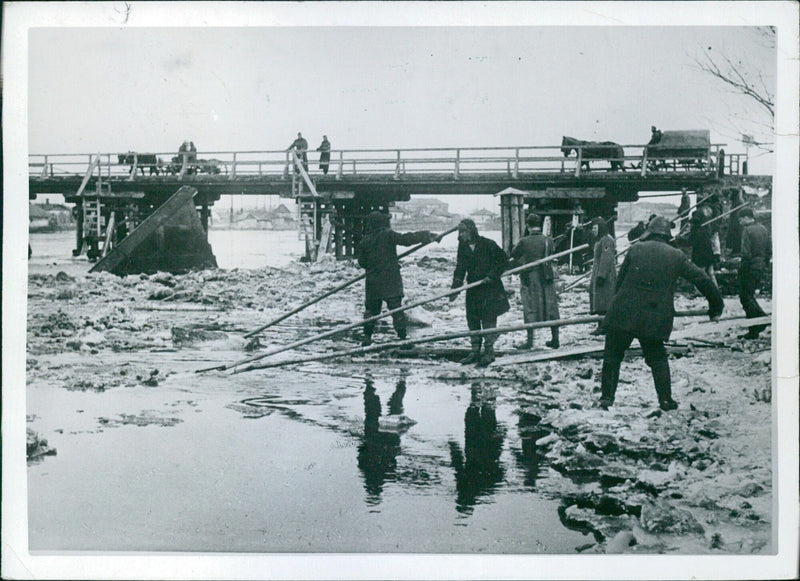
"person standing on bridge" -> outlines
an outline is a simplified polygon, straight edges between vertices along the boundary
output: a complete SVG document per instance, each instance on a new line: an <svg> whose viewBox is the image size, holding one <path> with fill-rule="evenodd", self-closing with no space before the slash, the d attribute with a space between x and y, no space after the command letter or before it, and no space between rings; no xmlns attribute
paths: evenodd
<svg viewBox="0 0 800 581"><path fill-rule="evenodd" d="M635 337L640 343L646 364L651 368L660 409L667 411L677 409L678 405L672 398L669 362L664 345L672 331L674 312L674 293L677 279L681 277L693 283L709 302L708 316L712 321L718 319L723 310L724 303L719 289L703 271L692 263L682 251L670 246L671 233L670 222L659 215L651 221L639 242L631 246L619 271L616 292L603 322L603 328L606 334L601 380L601 396L598 407L605 409L613 405L618 382L621 363L627 349Z"/></svg>
<svg viewBox="0 0 800 581"><path fill-rule="evenodd" d="M466 315L469 331L485 330L496 327L498 317L508 311L510 307L501 277L508 264L508 255L493 241L479 235L475 222L470 219L463 219L458 226L458 245L456 266L452 284L453 289L461 287L466 279L467 284L487 279L486 283L466 290ZM497 337L495 333L482 336L471 336L471 353L465 358L461 360L462 364L478 363L481 367L487 366L495 359L494 346ZM456 299L457 293L450 297L451 302ZM480 355L482 342L485 354Z"/></svg>
<svg viewBox="0 0 800 581"><path fill-rule="evenodd" d="M326 135L324 135L322 141L320 145L315 151L320 151L319 164L319 168L323 173L323 174L327 175L329 168L330 155L331 145Z"/></svg>
<svg viewBox="0 0 800 581"><path fill-rule="evenodd" d="M520 293L523 309L524 323L559 320L558 300L554 280L554 270L552 262L548 262L520 273ZM542 234L542 217L536 214L530 214L527 218L527 235L520 240L511 252L511 266L515 267L542 259L553 254L553 239ZM559 347L559 327L554 325L551 329L552 340L545 343L547 346L555 349ZM527 329L527 341L517 347L520 349L531 349L534 341L534 329Z"/></svg>
<svg viewBox="0 0 800 581"><path fill-rule="evenodd" d="M379 211L373 211L365 219L364 236L358 246L356 255L359 265L366 270L365 289L365 319L380 314L383 302L386 302L388 309L393 310L400 307L404 294L399 262L397 256L397 245L408 246L415 244L439 241L439 236L428 231L421 231L400 234L390 229L390 216ZM405 312L399 312L392 315L394 329L401 340L405 340L407 336ZM374 321L363 325L364 336L362 346L371 345L376 322Z"/></svg>
<svg viewBox="0 0 800 581"><path fill-rule="evenodd" d="M307 140L302 136L301 132L298 132L297 137L287 149L287 151L291 151L293 149L302 162L303 167L306 172L308 172L308 160L307 156L308 144ZM295 173L299 173L297 168L295 166Z"/></svg>

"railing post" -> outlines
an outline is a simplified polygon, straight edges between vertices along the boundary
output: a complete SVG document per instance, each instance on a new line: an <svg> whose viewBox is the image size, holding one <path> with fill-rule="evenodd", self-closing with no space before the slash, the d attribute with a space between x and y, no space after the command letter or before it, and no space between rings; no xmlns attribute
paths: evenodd
<svg viewBox="0 0 800 581"><path fill-rule="evenodd" d="M575 175L576 177L580 177L581 172L582 158L582 152L583 154L582 146L578 146L576 147L577 151L577 161L575 171Z"/></svg>
<svg viewBox="0 0 800 581"><path fill-rule="evenodd" d="M646 177L647 173L647 167L648 161L647 156L648 150L646 146L645 146L643 150L642 159L641 175L642 177Z"/></svg>
<svg viewBox="0 0 800 581"><path fill-rule="evenodd" d="M339 165L336 177L337 179L341 179L343 176L343 152L341 149L339 152Z"/></svg>
<svg viewBox="0 0 800 581"><path fill-rule="evenodd" d="M46 154L44 157L44 162L41 177L43 178L47 177L48 173L48 157Z"/></svg>
<svg viewBox="0 0 800 581"><path fill-rule="evenodd" d="M133 163L132 170L130 173L129 180L132 181L135 179L136 174L138 166L138 155L135 151L133 154Z"/></svg>
<svg viewBox="0 0 800 581"><path fill-rule="evenodd" d="M231 179L235 179L236 175L237 165L237 155L235 151L233 154L233 158L231 174ZM259 166L259 175L260 173L260 164Z"/></svg>
<svg viewBox="0 0 800 581"><path fill-rule="evenodd" d="M352 174L355 175L356 175L356 161L354 158L352 161Z"/></svg>
<svg viewBox="0 0 800 581"><path fill-rule="evenodd" d="M289 177L289 173L290 155L288 151L286 153L286 163L285 163L283 175L284 179L288 179Z"/></svg>
<svg viewBox="0 0 800 581"><path fill-rule="evenodd" d="M515 179L519 177L519 148L515 148L515 158L513 176Z"/></svg>
<svg viewBox="0 0 800 581"><path fill-rule="evenodd" d="M188 161L188 152L182 152L182 165L179 176L181 178L183 178L186 173L187 169Z"/></svg>
<svg viewBox="0 0 800 581"><path fill-rule="evenodd" d="M460 150L456 149L455 165L454 174L454 179L459 179L460 175Z"/></svg>
<svg viewBox="0 0 800 581"><path fill-rule="evenodd" d="M395 170L394 177L395 180L399 179L400 173L401 155L401 151L398 149L396 152L396 166Z"/></svg>

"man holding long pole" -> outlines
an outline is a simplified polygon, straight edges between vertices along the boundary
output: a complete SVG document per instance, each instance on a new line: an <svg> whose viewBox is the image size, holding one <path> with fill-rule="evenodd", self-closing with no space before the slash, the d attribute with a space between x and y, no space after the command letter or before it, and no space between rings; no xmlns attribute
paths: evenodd
<svg viewBox="0 0 800 581"><path fill-rule="evenodd" d="M498 317L508 311L510 307L501 278L508 264L509 256L493 241L479 235L475 222L470 219L465 219L460 222L458 229L459 244L457 254L457 261L452 284L453 289L463 286L465 276L468 284L487 279L485 284L471 288L466 291L466 314L468 327L471 331L496 327ZM484 337L478 336L471 337L471 352L467 357L461 360L462 364L476 363L483 368L495 360L494 346L497 336L489 334ZM450 296L450 302L455 300L457 293ZM483 341L484 353L481 357L481 345Z"/></svg>
<svg viewBox="0 0 800 581"><path fill-rule="evenodd" d="M631 246L619 271L615 294L603 324L606 335L601 381L601 398L598 405L605 410L613 404L622 360L634 338L638 338L646 363L651 369L660 408L665 411L677 409L678 405L672 398L669 362L664 345L672 331L674 312L674 292L676 280L681 276L693 283L709 302L708 317L715 321L723 311L723 300L718 288L704 272L693 264L683 252L670 246L671 232L669 220L658 216L650 222L640 242Z"/></svg>
<svg viewBox="0 0 800 581"><path fill-rule="evenodd" d="M358 264L366 270L365 291L365 320L379 314L384 300L391 311L400 307L404 293L397 253L397 245L410 246L414 244L431 242L438 239L437 235L427 231L411 232L401 234L390 229L390 215L375 210L366 217L364 235L357 249ZM406 339L407 335L405 312L397 312L392 315L394 329L400 339ZM376 322L372 321L363 324L364 334L362 346L370 346Z"/></svg>

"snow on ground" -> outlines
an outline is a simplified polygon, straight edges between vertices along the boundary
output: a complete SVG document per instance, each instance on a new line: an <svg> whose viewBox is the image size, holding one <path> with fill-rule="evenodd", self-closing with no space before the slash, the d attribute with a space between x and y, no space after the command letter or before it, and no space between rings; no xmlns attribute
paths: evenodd
<svg viewBox="0 0 800 581"><path fill-rule="evenodd" d="M599 542L585 548L595 552L767 553L772 551L772 411L770 329L758 341L741 341L737 329L701 337L722 347L683 339L671 359L674 396L681 406L676 412L659 412L650 374L640 355L630 355L623 364L616 405L608 412L597 408L601 359L594 357L478 369L444 359L419 359L419 367L437 379L481 377L486 381L515 382L520 410L520 424L535 444L529 452L551 468L549 476L537 483L541 492L561 501L560 520L574 529L591 531ZM85 262L37 268L29 276L27 385L57 385L70 390L107 390L142 384L156 386L168 376L246 358L244 334L320 293L362 272L353 263L325 261L317 264L290 263L284 267L255 270L212 270L181 275L163 274L118 277L108 274L87 274ZM362 318L363 283L358 283L282 322L260 339L264 348L291 342ZM440 293L450 286L455 253L441 249L421 258L406 258L403 269L407 303ZM452 304L444 298L411 312L411 338L466 329L462 296ZM357 329L282 355L289 357L357 347L360 333ZM394 356L391 352L316 363L313 369L339 373L355 363L382 365ZM561 297L562 319L587 313L589 304L584 284ZM591 325L565 327L560 338L563 349L599 341L588 335ZM505 284L513 294L511 311L499 319L500 326L521 323L517 277ZM175 353L174 368L155 368L147 362L146 353ZM678 297L676 310L705 308L705 299L698 295ZM525 336L523 331L502 336L496 347L506 354ZM381 324L376 335L376 342L394 340L390 324ZM742 314L737 298L726 297L726 315ZM467 338L426 346L467 349ZM535 349L543 349L550 332L543 330L537 333ZM676 329L701 322L695 318L676 322ZM561 273L561 287L577 277ZM761 296L762 307L770 312L770 299ZM122 368L109 362L130 360ZM191 349L190 360L179 356Z"/></svg>

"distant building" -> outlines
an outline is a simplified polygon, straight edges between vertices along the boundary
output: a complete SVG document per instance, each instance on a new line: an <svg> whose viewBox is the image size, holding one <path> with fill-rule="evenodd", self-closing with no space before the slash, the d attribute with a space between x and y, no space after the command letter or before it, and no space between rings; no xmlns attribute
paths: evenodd
<svg viewBox="0 0 800 581"><path fill-rule="evenodd" d="M474 221L476 225L483 225L488 224L494 221L498 216L494 213L488 210L484 209L479 209L471 213L469 217Z"/></svg>
<svg viewBox="0 0 800 581"><path fill-rule="evenodd" d="M48 202L44 204L35 204L29 203L29 231L54 231L64 229L71 229L76 225L70 209L66 206L59 204L51 204Z"/></svg>
<svg viewBox="0 0 800 581"><path fill-rule="evenodd" d="M434 198L412 198L409 202L398 202L390 208L392 224L399 229L419 229L440 230L459 221L457 216L448 211L449 204Z"/></svg>

